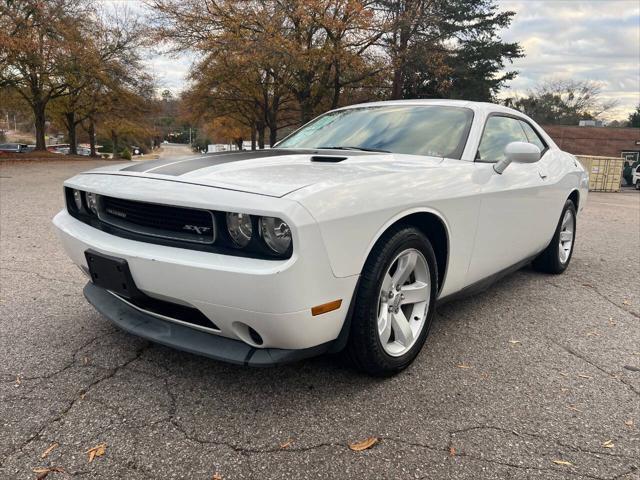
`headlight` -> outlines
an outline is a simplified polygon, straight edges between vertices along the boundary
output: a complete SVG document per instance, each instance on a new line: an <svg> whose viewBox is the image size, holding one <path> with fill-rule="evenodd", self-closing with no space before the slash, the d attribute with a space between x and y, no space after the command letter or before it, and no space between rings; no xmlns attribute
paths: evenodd
<svg viewBox="0 0 640 480"><path fill-rule="evenodd" d="M227 213L226 218L227 228L229 235L234 243L239 247L246 247L251 240L253 232L251 216L247 214L237 213Z"/></svg>
<svg viewBox="0 0 640 480"><path fill-rule="evenodd" d="M97 201L97 194L88 192L86 194L86 200L88 208L89 208L96 216L98 212Z"/></svg>
<svg viewBox="0 0 640 480"><path fill-rule="evenodd" d="M78 190L73 189L73 199L75 204L76 210L80 212L81 211L83 210L82 197L82 193Z"/></svg>
<svg viewBox="0 0 640 480"><path fill-rule="evenodd" d="M272 217L261 217L259 221L260 231L262 237L266 245L274 252L280 255L285 254L291 246L291 233L289 225L280 218Z"/></svg>

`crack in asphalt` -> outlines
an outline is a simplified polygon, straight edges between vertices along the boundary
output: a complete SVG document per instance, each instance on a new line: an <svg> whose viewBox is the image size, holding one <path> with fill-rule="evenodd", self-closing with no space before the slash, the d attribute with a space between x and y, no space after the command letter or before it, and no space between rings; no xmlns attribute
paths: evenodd
<svg viewBox="0 0 640 480"><path fill-rule="evenodd" d="M24 269L17 269L5 267L0 267L0 270L4 270L14 272L34 275L44 280L50 281L54 281L69 284L76 286L81 286L82 282L71 281L69 280L65 280L55 277L49 277L45 276L38 272L33 271Z"/></svg>
<svg viewBox="0 0 640 480"><path fill-rule="evenodd" d="M566 345L563 344L550 337L546 337L549 341L562 349L569 354L578 358L610 377L618 381L624 385L632 391L636 395L640 396L640 390L638 389L632 384L626 381L621 377L610 372L593 361L583 354Z"/></svg>
<svg viewBox="0 0 640 480"><path fill-rule="evenodd" d="M90 390L104 381L114 377L117 373L131 363L140 358L143 353L150 347L150 343L148 342L136 350L136 354L130 359L116 367L109 369L106 374L95 379L85 387L80 389L71 400L68 405L61 410L50 420L44 423L35 433L31 435L16 448L5 457L0 463L0 467L3 467L7 460L18 453L23 451L30 443L39 438L46 429L55 423L61 421L68 412L81 400L88 394Z"/></svg>
<svg viewBox="0 0 640 480"><path fill-rule="evenodd" d="M115 334L120 332L113 326L111 331L105 332L90 339L75 349L72 354L71 359L60 368L54 371L43 375L31 376L24 376L19 373L14 375L8 374L10 375L5 374L6 380L2 380L3 383L11 383L16 382L17 378L20 378L20 381L43 380L48 380L74 367L77 361L77 356L80 352L88 347L98 340Z"/></svg>
<svg viewBox="0 0 640 480"><path fill-rule="evenodd" d="M592 290L597 294L608 302L625 312L630 314L640 320L640 314L621 305L612 300L606 295L600 292L598 288L592 285L587 283L583 283L582 286L588 288Z"/></svg>

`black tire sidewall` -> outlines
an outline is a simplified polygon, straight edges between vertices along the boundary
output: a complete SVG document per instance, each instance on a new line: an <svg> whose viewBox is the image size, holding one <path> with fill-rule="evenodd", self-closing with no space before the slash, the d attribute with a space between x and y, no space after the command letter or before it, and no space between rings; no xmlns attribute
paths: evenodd
<svg viewBox="0 0 640 480"><path fill-rule="evenodd" d="M372 251L363 269L362 281L357 294L354 320L350 341L355 344L355 353L359 358L357 363L366 371L375 375L390 375L405 368L413 361L423 347L431 326L435 309L435 301L438 289L438 279L437 264L433 248L427 237L415 227L404 227L388 233L381 238ZM403 355L396 357L389 355L384 349L380 341L377 324L378 318L378 301L383 278L390 265L401 252L412 248L418 250L425 258L429 267L431 292L428 310L423 328L413 346Z"/></svg>
<svg viewBox="0 0 640 480"><path fill-rule="evenodd" d="M561 214L551 245L553 248L553 255L556 265L556 270L560 273L566 270L571 261L575 246L575 241L577 226L577 217L575 205L571 200L567 200ZM571 250L567 259L564 263L560 261L559 254L560 244L560 236L562 228L562 222L566 213L569 209L572 212L574 224L572 243Z"/></svg>

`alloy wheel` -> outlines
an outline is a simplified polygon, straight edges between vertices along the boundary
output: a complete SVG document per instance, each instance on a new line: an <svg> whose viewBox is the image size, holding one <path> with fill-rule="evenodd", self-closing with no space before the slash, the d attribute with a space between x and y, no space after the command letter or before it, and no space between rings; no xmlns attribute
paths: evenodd
<svg viewBox="0 0 640 480"><path fill-rule="evenodd" d="M416 249L407 249L398 254L388 268L383 278L378 301L377 319L378 335L382 346L386 353L395 357L405 354L415 343L425 325L430 302L431 284L430 270L424 255Z"/></svg>
<svg viewBox="0 0 640 480"><path fill-rule="evenodd" d="M561 264L565 264L569 259L573 245L573 241L575 228L575 216L571 210L566 210L566 211L561 224L561 228L559 238L559 248L558 253Z"/></svg>

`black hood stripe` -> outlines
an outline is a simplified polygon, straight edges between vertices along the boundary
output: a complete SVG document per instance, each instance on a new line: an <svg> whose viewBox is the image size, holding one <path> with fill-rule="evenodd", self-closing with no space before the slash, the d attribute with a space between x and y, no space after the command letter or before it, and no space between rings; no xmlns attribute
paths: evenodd
<svg viewBox="0 0 640 480"><path fill-rule="evenodd" d="M197 170L225 163L247 160L252 160L276 156L296 155L297 154L308 153L308 151L286 150L261 150L259 151L251 151L247 152L243 151L233 152L226 155L211 155L181 162L171 164L154 169L149 173L165 175L178 176Z"/></svg>
<svg viewBox="0 0 640 480"><path fill-rule="evenodd" d="M198 156L192 156L181 159L179 158L172 158L153 160L138 162L121 170L121 171L138 172L145 172L155 168L170 164L175 163L182 161L186 161L198 158L202 158L202 154ZM217 152L209 155L227 154L230 152Z"/></svg>

